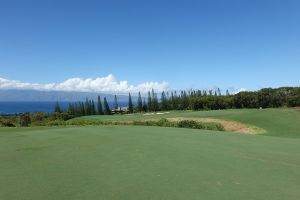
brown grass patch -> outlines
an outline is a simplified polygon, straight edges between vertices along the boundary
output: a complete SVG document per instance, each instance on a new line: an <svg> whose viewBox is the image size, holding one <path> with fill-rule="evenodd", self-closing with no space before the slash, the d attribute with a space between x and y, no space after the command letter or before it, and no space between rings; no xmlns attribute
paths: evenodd
<svg viewBox="0 0 300 200"><path fill-rule="evenodd" d="M254 134L258 132L256 128L253 128L239 122L213 118L186 118L179 117L175 118L168 118L166 119L172 122L177 122L186 120L190 120L198 122L213 122L222 124L226 132L227 131L241 133L250 134Z"/></svg>
<svg viewBox="0 0 300 200"><path fill-rule="evenodd" d="M300 112L300 107L294 107L295 110Z"/></svg>

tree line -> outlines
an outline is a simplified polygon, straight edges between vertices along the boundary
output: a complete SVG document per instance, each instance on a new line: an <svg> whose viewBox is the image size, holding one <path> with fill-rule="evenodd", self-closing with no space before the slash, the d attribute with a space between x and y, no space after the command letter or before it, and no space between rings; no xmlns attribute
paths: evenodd
<svg viewBox="0 0 300 200"><path fill-rule="evenodd" d="M252 91L240 92L236 94L230 94L228 89L225 94L222 94L220 89L214 90L203 90L173 91L168 92L164 91L160 94L160 98L158 98L158 94L153 90L149 91L146 97L142 97L141 92L138 93L137 99L134 104L133 102L131 94L128 95L128 105L125 113L144 112L150 112L174 110L214 110L240 108L263 108L292 107L300 106L300 87L283 87L274 89L270 88L265 88L258 91ZM105 96L103 100L103 105L99 95L97 101L87 99L85 102L80 102L70 103L66 112L71 115L75 116L94 115L109 115L118 111L119 107L117 95L114 95L114 105L111 109ZM56 103L54 111L58 114L63 112L58 103Z"/></svg>

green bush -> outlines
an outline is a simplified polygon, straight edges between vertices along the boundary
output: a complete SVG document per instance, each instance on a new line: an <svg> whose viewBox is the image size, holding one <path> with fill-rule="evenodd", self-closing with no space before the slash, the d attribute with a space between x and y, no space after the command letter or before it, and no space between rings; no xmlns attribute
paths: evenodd
<svg viewBox="0 0 300 200"><path fill-rule="evenodd" d="M66 124L66 122L61 120L53 120L55 121L50 121L45 124L48 126L65 126Z"/></svg>
<svg viewBox="0 0 300 200"><path fill-rule="evenodd" d="M198 122L190 120L182 120L184 121L177 122L177 127L182 128L187 128L198 129L215 130L220 131L224 131L224 127L221 124L212 122L206 123L202 122Z"/></svg>
<svg viewBox="0 0 300 200"><path fill-rule="evenodd" d="M87 120L82 119L76 120L71 120L66 122L62 121L53 121L48 125L60 125L60 123L63 125L75 125L79 126L94 125L94 126L101 125L128 125L149 126L171 127L185 128L200 129L211 130L224 131L224 127L221 124L217 123L208 123L198 122L190 120L186 120L178 122L174 122L168 121L169 120L163 118L157 121L153 120L143 121L115 121Z"/></svg>
<svg viewBox="0 0 300 200"><path fill-rule="evenodd" d="M31 116L31 126L45 126L47 123L48 116L47 113L39 112L35 112L37 113L32 113Z"/></svg>
<svg viewBox="0 0 300 200"><path fill-rule="evenodd" d="M0 120L0 127L15 127L16 125L12 122L8 120Z"/></svg>
<svg viewBox="0 0 300 200"><path fill-rule="evenodd" d="M20 114L19 119L20 117L20 126L23 127L28 127L31 122L31 119L29 113L23 113L25 114Z"/></svg>

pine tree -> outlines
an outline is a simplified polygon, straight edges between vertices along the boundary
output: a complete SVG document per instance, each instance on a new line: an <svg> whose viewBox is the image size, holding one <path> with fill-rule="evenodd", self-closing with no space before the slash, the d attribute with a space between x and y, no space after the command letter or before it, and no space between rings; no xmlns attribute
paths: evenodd
<svg viewBox="0 0 300 200"><path fill-rule="evenodd" d="M226 92L226 96L230 96L229 90L227 88Z"/></svg>
<svg viewBox="0 0 300 200"><path fill-rule="evenodd" d="M148 97L147 104L148 102L147 108L148 106L148 111L152 111L152 100L151 95L149 90L148 93Z"/></svg>
<svg viewBox="0 0 300 200"><path fill-rule="evenodd" d="M173 100L173 108L174 110L178 110L178 98L177 93L178 92L174 91Z"/></svg>
<svg viewBox="0 0 300 200"><path fill-rule="evenodd" d="M221 92L220 88L218 88L218 96L221 96L222 95Z"/></svg>
<svg viewBox="0 0 300 200"><path fill-rule="evenodd" d="M118 105L117 95L115 95L114 98L114 102L115 106L114 104L114 109L117 110L119 106Z"/></svg>
<svg viewBox="0 0 300 200"><path fill-rule="evenodd" d="M152 101L152 105L150 106L152 106L151 110L156 111L158 111L158 100L157 95L154 91L154 89L152 89L151 96Z"/></svg>
<svg viewBox="0 0 300 200"><path fill-rule="evenodd" d="M143 104L142 99L140 91L138 94L137 107L138 112L142 112L143 110Z"/></svg>
<svg viewBox="0 0 300 200"><path fill-rule="evenodd" d="M109 105L107 101L106 97L104 97L104 109L105 107L104 114L106 115L110 115L111 113L111 109L110 111Z"/></svg>
<svg viewBox="0 0 300 200"><path fill-rule="evenodd" d="M75 115L75 104L69 103L68 109L68 113L71 115Z"/></svg>
<svg viewBox="0 0 300 200"><path fill-rule="evenodd" d="M168 110L168 105L166 93L163 91L161 95L161 110L166 111L164 110Z"/></svg>
<svg viewBox="0 0 300 200"><path fill-rule="evenodd" d="M87 115L86 110L84 106L84 104L82 101L80 104L80 108L82 115L81 113L82 116Z"/></svg>
<svg viewBox="0 0 300 200"><path fill-rule="evenodd" d="M142 110L145 112L147 112L148 109L147 106L145 99L144 98Z"/></svg>
<svg viewBox="0 0 300 200"><path fill-rule="evenodd" d="M93 99L92 101L91 104L91 114L94 115L96 114L95 108L95 104Z"/></svg>
<svg viewBox="0 0 300 200"><path fill-rule="evenodd" d="M90 103L88 99L89 98L86 98L85 105L86 115L91 115Z"/></svg>
<svg viewBox="0 0 300 200"><path fill-rule="evenodd" d="M103 111L101 100L100 96L98 96L98 102L97 109L98 115L103 115L104 114Z"/></svg>
<svg viewBox="0 0 300 200"><path fill-rule="evenodd" d="M186 91L183 91L182 100L182 109L184 110L188 109L189 105L189 99L187 93L186 95Z"/></svg>
<svg viewBox="0 0 300 200"><path fill-rule="evenodd" d="M133 107L131 95L129 92L128 106L128 111L129 113L133 113Z"/></svg>
<svg viewBox="0 0 300 200"><path fill-rule="evenodd" d="M55 103L54 112L58 113L62 113L62 110L58 102Z"/></svg>

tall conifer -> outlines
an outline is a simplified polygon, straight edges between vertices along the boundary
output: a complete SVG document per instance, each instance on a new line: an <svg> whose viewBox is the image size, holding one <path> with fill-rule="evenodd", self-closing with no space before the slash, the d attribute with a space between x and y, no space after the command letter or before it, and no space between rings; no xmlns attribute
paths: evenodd
<svg viewBox="0 0 300 200"><path fill-rule="evenodd" d="M138 112L142 112L143 108L143 104L142 99L140 91L138 94L137 107Z"/></svg>
<svg viewBox="0 0 300 200"><path fill-rule="evenodd" d="M98 103L97 107L98 115L103 115L103 113L104 115L101 101L101 97L99 96L98 96Z"/></svg>
<svg viewBox="0 0 300 200"><path fill-rule="evenodd" d="M129 113L133 113L133 105L131 95L129 92L129 96L128 99L129 97L128 102L128 111Z"/></svg>
<svg viewBox="0 0 300 200"><path fill-rule="evenodd" d="M104 97L104 105L105 111L104 109L104 114L109 115L111 114L111 111L108 103L106 97Z"/></svg>
<svg viewBox="0 0 300 200"><path fill-rule="evenodd" d="M117 95L115 95L114 98L114 109L117 110L119 106L118 105Z"/></svg>

